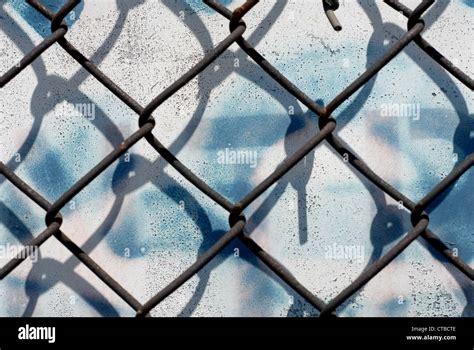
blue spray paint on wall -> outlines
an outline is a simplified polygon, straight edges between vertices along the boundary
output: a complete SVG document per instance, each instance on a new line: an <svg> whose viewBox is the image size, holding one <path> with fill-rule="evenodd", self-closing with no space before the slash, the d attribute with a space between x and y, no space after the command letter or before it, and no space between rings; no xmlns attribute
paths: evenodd
<svg viewBox="0 0 474 350"><path fill-rule="evenodd" d="M31 6L27 4L24 0L8 0L7 3L11 5L27 22L32 27L42 36L46 37L51 34L51 22ZM78 19L84 8L84 1L81 1L81 3L77 5L71 13L66 16L65 20L68 26L72 26ZM56 13L67 1L65 0L45 0L41 2L47 7Z"/></svg>

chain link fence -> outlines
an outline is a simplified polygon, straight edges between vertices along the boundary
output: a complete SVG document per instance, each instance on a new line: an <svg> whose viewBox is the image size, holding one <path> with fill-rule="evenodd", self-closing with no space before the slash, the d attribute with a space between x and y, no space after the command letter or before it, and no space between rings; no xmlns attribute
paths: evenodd
<svg viewBox="0 0 474 350"><path fill-rule="evenodd" d="M229 21L230 34L202 58L198 63L144 107L126 93L64 37L69 30L64 18L79 4L81 0L69 0L56 14L38 0L28 0L27 3L50 21L52 34L36 47L0 78L0 84L2 88L56 42L75 60L133 111L138 115L138 129L54 202L50 203L20 178L4 164L0 162L0 173L46 212L45 218L46 228L26 245L21 253L0 269L0 280L8 275L26 259L30 253L52 237L61 243L136 312L139 317L149 316L150 311L197 273L210 262L234 239L238 239L280 278L320 312L320 316L337 316L337 308L387 266L416 239L422 238L472 281L474 276L472 268L458 257L429 227L429 217L425 209L474 165L474 154L468 155L437 185L426 196L416 203L400 192L373 171L336 135L337 123L332 116L333 112L369 81L409 44L414 43L453 76L472 91L474 84L473 80L426 41L422 36L425 25L423 15L436 0L424 0L413 10L394 0L384 0L386 4L407 18L407 31L376 62L324 107L316 103L268 62L244 37L246 25L242 18L257 4L259 0L249 0L232 12L217 1L204 0L204 3ZM146 140L152 148L187 180L229 213L229 231L223 235L185 271L153 297L144 302L138 300L106 272L106 268L99 265L61 229L63 219L60 211L80 192L141 139ZM329 302L325 302L299 282L286 267L281 264L246 233L245 209L278 181L310 152L322 142L327 142L351 166L385 193L411 212L412 229L385 254L365 269L356 279ZM155 120L152 115L157 108L210 65L233 44L237 44L265 72L294 97L319 117L319 131L293 154L289 156L262 182L236 203L231 202L212 188L183 164L154 136ZM337 20L338 0L323 0L323 8L334 30L341 30L343 25Z"/></svg>

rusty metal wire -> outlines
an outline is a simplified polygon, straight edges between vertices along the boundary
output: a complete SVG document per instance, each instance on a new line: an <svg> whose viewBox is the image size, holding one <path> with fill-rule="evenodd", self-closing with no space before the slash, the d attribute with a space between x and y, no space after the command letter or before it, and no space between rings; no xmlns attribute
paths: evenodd
<svg viewBox="0 0 474 350"><path fill-rule="evenodd" d="M247 26L241 18L257 4L259 0L250 0L232 12L214 0L204 0L204 3L229 20L230 34L219 44L205 55L197 64L144 107L127 94L65 38L68 28L64 21L65 16L79 4L81 0L70 0L55 14L38 0L26 1L50 21L52 34L30 52L16 65L0 77L0 87L3 87L56 42L84 68L138 115L138 130L124 141L52 204L47 201L4 164L0 162L0 173L46 212L45 218L46 228L25 246L24 251L0 269L0 279L4 278L26 259L31 247L37 248L53 236L131 307L135 310L137 316L148 316L149 312L204 267L235 238L239 239L280 278L320 312L320 316L335 316L338 307L381 271L417 238L421 237L444 256L460 271L470 279L474 279L473 269L456 255L428 228L429 218L424 209L474 165L474 154L470 154L452 172L416 204L372 171L336 134L336 121L331 115L337 108L370 80L409 44L413 41L429 56L472 91L474 87L473 79L455 66L420 36L426 26L421 16L436 0L423 0L413 11L395 0L383 0L390 6L408 18L407 32L399 39L368 69L324 107L320 106L300 90L275 68L242 36ZM136 143L143 138L172 166L185 178L228 212L230 229L192 265L151 299L143 303L137 300L61 230L62 220L61 209L98 176ZM383 256L363 271L361 275L327 304L306 288L282 265L245 233L246 220L243 211L270 187L278 181L311 151L324 140L352 166L375 185L410 211L413 228ZM234 43L238 44L244 52L272 78L304 105L318 116L320 131L278 166L276 170L249 193L236 203L232 203L213 189L178 160L154 135L155 121L152 114L158 107L207 67ZM340 31L341 27L334 13L338 6L338 1L323 0L324 9L333 28Z"/></svg>

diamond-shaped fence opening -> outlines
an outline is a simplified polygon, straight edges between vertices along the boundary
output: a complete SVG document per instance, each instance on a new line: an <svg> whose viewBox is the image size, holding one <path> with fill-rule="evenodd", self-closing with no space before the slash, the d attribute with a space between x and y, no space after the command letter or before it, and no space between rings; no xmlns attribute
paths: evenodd
<svg viewBox="0 0 474 350"><path fill-rule="evenodd" d="M426 41L422 36L425 25L422 16L436 0L424 0L413 10L394 0L384 0L385 3L407 18L407 32L384 52L375 63L325 106L316 103L268 62L243 36L247 27L242 19L259 1L249 0L232 12L215 0L203 0L205 4L228 20L230 34L209 52L192 68L145 106L142 106L126 93L65 38L68 28L65 18L81 1L70 0L55 14L39 0L27 0L28 4L51 22L51 34L0 78L0 86L3 87L56 42L75 60L133 111L138 114L138 129L54 202L50 203L23 181L7 166L0 162L0 173L46 212L44 230L24 246L24 251L0 269L0 280L5 277L24 261L31 252L53 237L61 243L135 311L137 316L146 316L154 308L207 265L234 239L238 239L280 278L310 304L320 311L321 316L336 315L337 308L387 266L416 239L421 237L471 280L474 276L472 268L458 257L429 227L429 217L424 210L474 164L474 154L469 155L443 180L422 199L416 203L400 192L370 169L336 134L338 127L332 113L370 80L408 45L414 43L453 76L471 90L474 86L473 80ZM120 157L142 139L146 140L153 149L185 178L216 203L229 213L229 230L224 234L188 268L149 300L140 302L124 288L63 232L61 228L63 220L60 212L71 200ZM369 266L351 283L334 298L327 303L311 292L279 262L246 233L246 221L244 210L280 179L308 154L324 141L328 144L351 166L381 190L411 212L412 228L389 250ZM207 184L183 164L160 142L155 129L155 121L152 115L163 103L215 61L233 44L238 44L245 54L273 79L319 118L319 131L285 160L266 178L236 203L231 202ZM339 31L342 27L336 16L340 1L323 0L323 6L329 21L335 30Z"/></svg>

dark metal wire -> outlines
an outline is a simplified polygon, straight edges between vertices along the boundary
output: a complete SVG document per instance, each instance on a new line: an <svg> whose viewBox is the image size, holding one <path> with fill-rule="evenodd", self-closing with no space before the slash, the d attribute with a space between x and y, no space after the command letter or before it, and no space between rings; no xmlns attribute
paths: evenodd
<svg viewBox="0 0 474 350"><path fill-rule="evenodd" d="M420 36L425 27L422 15L436 0L423 0L413 11L395 0L383 0L390 6L408 18L408 31L398 40L368 69L324 107L320 106L300 90L257 52L255 48L242 37L246 29L243 17L259 0L250 0L232 12L214 0L202 1L229 20L230 34L220 43L206 54L197 64L144 107L127 94L96 66L79 52L65 37L68 28L64 21L65 16L79 4L81 0L70 0L55 14L38 0L26 0L30 5L51 21L52 34L23 58L20 62L0 77L0 87L3 87L56 42L84 68L138 115L138 130L123 142L54 202L50 203L17 176L7 166L0 162L0 173L46 212L45 218L46 229L27 244L22 252L0 269L0 280L4 278L26 259L32 247L38 248L52 235L109 287L136 311L137 316L148 316L150 311L203 268L236 237L281 279L319 311L321 316L335 315L336 309L382 270L417 238L422 237L470 279L474 279L473 269L452 252L428 227L429 218L424 209L474 165L474 153L470 155L422 199L416 204L373 172L336 134L336 121L331 115L338 107L369 81L410 43L414 42L432 58L467 87L473 89L473 79L456 67ZM106 272L61 230L62 220L61 209L98 176L136 143L143 138L172 166L185 178L228 212L230 229L192 265L158 293L143 304L138 301ZM286 268L255 242L245 231L246 220L243 211L270 187L278 181L302 159L324 140L367 179L410 211L413 228L397 244L360 274L360 276L328 303L324 302L301 284ZM237 43L247 55L271 77L309 109L318 115L320 131L293 154L288 157L264 180L237 203L232 203L198 177L174 156L154 135L155 122L152 113L170 97L205 69L234 43ZM334 30L342 29L333 12L340 6L338 0L323 0L323 7Z"/></svg>
<svg viewBox="0 0 474 350"><path fill-rule="evenodd" d="M339 0L323 0L323 7L327 17L330 23L335 31L339 31L343 29L340 23L335 14L335 12L339 7Z"/></svg>

